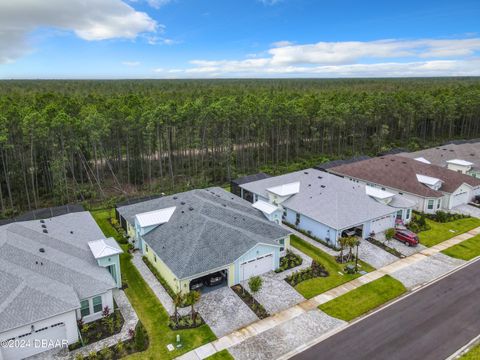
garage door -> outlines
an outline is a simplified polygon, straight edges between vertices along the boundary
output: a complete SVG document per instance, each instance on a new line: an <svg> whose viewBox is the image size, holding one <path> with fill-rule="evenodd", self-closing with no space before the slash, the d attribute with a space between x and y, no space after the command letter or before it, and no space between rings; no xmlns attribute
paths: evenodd
<svg viewBox="0 0 480 360"><path fill-rule="evenodd" d="M391 216L387 216L385 217L379 218L372 221L370 231L372 231L376 233L376 234L379 233L383 232L388 229L393 227L394 226L394 222Z"/></svg>
<svg viewBox="0 0 480 360"><path fill-rule="evenodd" d="M274 270L274 260L273 253L267 255L256 258L243 263L240 266L240 281L246 280L253 276L260 275L269 271Z"/></svg>
<svg viewBox="0 0 480 360"><path fill-rule="evenodd" d="M452 196L451 199L451 208L455 207L456 206L468 203L468 192L464 192Z"/></svg>
<svg viewBox="0 0 480 360"><path fill-rule="evenodd" d="M14 344L18 344L17 347L1 347L0 350L2 353L4 360L14 360L23 359L36 354L40 353L49 349L48 345L49 343L51 349L57 341L61 343L62 340L66 340L66 328L64 323L60 323L41 329L39 329L32 334L27 335L14 339ZM42 341L46 340L48 342L42 346Z"/></svg>

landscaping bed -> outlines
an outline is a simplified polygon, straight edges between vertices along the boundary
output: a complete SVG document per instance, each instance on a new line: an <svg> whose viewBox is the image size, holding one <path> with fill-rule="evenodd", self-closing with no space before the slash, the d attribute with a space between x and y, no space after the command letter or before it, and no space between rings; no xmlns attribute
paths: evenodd
<svg viewBox="0 0 480 360"><path fill-rule="evenodd" d="M70 345L68 350L73 350L81 347L93 342L97 342L120 332L124 323L124 319L120 311L117 308L112 314L108 307L105 307L102 313L102 318L92 322L84 323L80 320L78 320L77 324L80 331L83 344L80 341Z"/></svg>
<svg viewBox="0 0 480 360"><path fill-rule="evenodd" d="M456 258L468 261L480 255L480 235L477 235L458 244L446 249L441 252L444 254Z"/></svg>
<svg viewBox="0 0 480 360"><path fill-rule="evenodd" d="M373 244L381 248L391 254L399 258L404 258L405 256L397 250L388 246L384 243L372 237L369 237L365 239Z"/></svg>
<svg viewBox="0 0 480 360"><path fill-rule="evenodd" d="M192 318L191 314L186 315L182 316L178 316L178 318L177 319L174 315L170 317L169 327L173 330L180 330L197 328L198 327L205 324L205 323L202 317L197 313L196 312L194 319Z"/></svg>
<svg viewBox="0 0 480 360"><path fill-rule="evenodd" d="M301 265L303 262L303 260L301 256L296 254L290 250L287 250L287 252L285 256L280 258L280 267L274 271L277 273L280 273L284 271L288 270Z"/></svg>
<svg viewBox="0 0 480 360"><path fill-rule="evenodd" d="M307 268L293 273L286 278L285 277L285 281L294 287L300 283L307 280L320 277L325 277L329 276L329 274L325 267L321 265L314 260L313 259L311 266Z"/></svg>
<svg viewBox="0 0 480 360"><path fill-rule="evenodd" d="M405 293L406 289L402 283L388 275L386 275L376 280L361 286L319 306L319 309L333 317L347 321L350 321Z"/></svg>
<svg viewBox="0 0 480 360"><path fill-rule="evenodd" d="M291 245L310 257L318 263L323 265L329 274L329 277L319 277L303 281L295 286L295 289L303 296L308 299L352 280L362 275L358 273L352 274L345 274L344 269L347 264L338 264L333 256L327 254L318 248L294 235L291 235ZM374 270L371 266L364 262L359 260L358 263L360 269L366 272L369 272Z"/></svg>
<svg viewBox="0 0 480 360"><path fill-rule="evenodd" d="M269 316L270 316L263 306L256 300L255 299L242 285L238 284L231 287L231 288L257 316L259 319L263 319Z"/></svg>

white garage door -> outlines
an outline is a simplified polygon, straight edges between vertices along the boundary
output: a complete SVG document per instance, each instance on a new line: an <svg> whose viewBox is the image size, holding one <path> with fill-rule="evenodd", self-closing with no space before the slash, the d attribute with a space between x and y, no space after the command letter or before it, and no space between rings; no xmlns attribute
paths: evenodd
<svg viewBox="0 0 480 360"><path fill-rule="evenodd" d="M274 270L274 259L273 254L267 254L267 255L256 258L243 263L240 266L240 281L246 280L253 276L260 275L264 273L269 271Z"/></svg>
<svg viewBox="0 0 480 360"><path fill-rule="evenodd" d="M462 193L456 194L452 196L451 197L451 208L455 207L456 206L468 203L468 192L464 192Z"/></svg>
<svg viewBox="0 0 480 360"><path fill-rule="evenodd" d="M66 328L64 323L54 325L52 328L51 326L38 330L32 334L11 340L16 347L11 347L7 345L6 347L1 347L0 350L4 360L14 360L23 359L47 350L55 345L55 343L60 344L62 340L66 340Z"/></svg>
<svg viewBox="0 0 480 360"><path fill-rule="evenodd" d="M384 216L386 217L379 218L372 221L370 230L372 233L372 231L376 233L377 234L383 232L388 229L394 227L394 222L392 217L390 216Z"/></svg>

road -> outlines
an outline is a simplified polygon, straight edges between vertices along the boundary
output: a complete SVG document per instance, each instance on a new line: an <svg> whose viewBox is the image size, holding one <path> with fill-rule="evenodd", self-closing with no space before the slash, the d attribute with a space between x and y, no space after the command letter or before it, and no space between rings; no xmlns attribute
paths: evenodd
<svg viewBox="0 0 480 360"><path fill-rule="evenodd" d="M292 358L296 360L364 360L380 359L397 360L440 360L445 359L480 334L480 261L476 261L468 266L368 317L306 350Z"/></svg>

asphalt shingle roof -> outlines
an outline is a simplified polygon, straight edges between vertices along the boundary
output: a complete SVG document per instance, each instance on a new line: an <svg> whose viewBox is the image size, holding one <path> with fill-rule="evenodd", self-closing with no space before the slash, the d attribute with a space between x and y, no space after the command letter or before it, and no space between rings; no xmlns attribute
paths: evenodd
<svg viewBox="0 0 480 360"><path fill-rule="evenodd" d="M414 194L424 197L439 197L444 196L442 192L451 193L464 183L474 186L480 186L480 180L474 178L439 166L426 164L416 160L397 155L389 155L370 159L355 163L332 168L329 171L333 173L351 177L382 185ZM417 174L437 178L443 181L441 188L437 191L419 182L417 178Z"/></svg>
<svg viewBox="0 0 480 360"><path fill-rule="evenodd" d="M366 194L365 186L316 169L307 169L242 185L243 188L264 197L268 197L266 189L271 187L294 182L300 182L300 191L283 202L283 206L335 229L343 229L395 212L392 208L378 202Z"/></svg>
<svg viewBox="0 0 480 360"><path fill-rule="evenodd" d="M133 225L136 214L166 207L176 206L176 210L168 222L147 233L143 238L179 279L187 278L220 267L230 264L257 244L261 243L278 245L275 240L288 236L289 232L278 225L267 220L261 212L253 208L250 203L220 188L208 188L210 189L194 190L141 203L118 208L119 213Z"/></svg>
<svg viewBox="0 0 480 360"><path fill-rule="evenodd" d="M410 153L404 152L398 155L414 159L419 157L423 157L429 161L434 165L437 165L442 167L446 167L446 161L457 159L464 160L473 163L476 168L480 167L480 140L475 142L471 142L453 143Z"/></svg>
<svg viewBox="0 0 480 360"><path fill-rule="evenodd" d="M105 238L89 212L79 212L40 221L38 220L8 224L0 227L0 331L11 329L78 308L82 299L103 293L115 287L115 282L106 268L99 267L88 246L88 241Z"/></svg>

